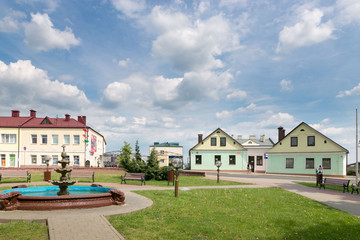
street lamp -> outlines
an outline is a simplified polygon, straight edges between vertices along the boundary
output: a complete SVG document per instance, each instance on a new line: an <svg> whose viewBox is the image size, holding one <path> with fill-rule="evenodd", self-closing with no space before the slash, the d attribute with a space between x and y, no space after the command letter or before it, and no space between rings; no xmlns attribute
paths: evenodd
<svg viewBox="0 0 360 240"><path fill-rule="evenodd" d="M181 159L177 158L175 158L172 163L172 164L176 171L175 173L176 177L175 184L175 197L178 197L178 174L179 176L178 170L180 167L182 162Z"/></svg>
<svg viewBox="0 0 360 240"><path fill-rule="evenodd" d="M217 171L217 183L219 183L219 177L220 167L222 164L222 162L218 160L215 162L216 167L218 168Z"/></svg>

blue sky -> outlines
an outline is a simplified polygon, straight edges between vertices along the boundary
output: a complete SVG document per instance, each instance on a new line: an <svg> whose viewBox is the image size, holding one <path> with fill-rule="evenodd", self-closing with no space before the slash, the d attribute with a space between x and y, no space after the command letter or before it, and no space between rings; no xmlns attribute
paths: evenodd
<svg viewBox="0 0 360 240"><path fill-rule="evenodd" d="M306 122L350 151L349 162L355 162L355 109L359 107L360 91L359 67L360 46L360 2L355 0L291 1L284 0L262 1L251 0L185 1L105 0L101 1L19 0L1 0L0 8L0 116L9 116L13 109L21 110L21 116L28 116L30 108L36 110L38 116L63 116L68 113L75 118L79 115L87 115L88 124L103 134L108 142L107 150L118 150L125 140L133 145L139 140L142 153L148 154L148 146L156 142L178 142L184 146L184 156L196 143L199 132L206 136L218 127L233 135L265 135L277 142L277 127L283 126L287 133L302 122Z"/></svg>

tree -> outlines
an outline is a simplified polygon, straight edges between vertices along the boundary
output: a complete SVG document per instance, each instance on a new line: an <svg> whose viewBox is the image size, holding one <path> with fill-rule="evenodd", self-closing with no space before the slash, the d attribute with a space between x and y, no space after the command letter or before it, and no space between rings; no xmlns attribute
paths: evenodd
<svg viewBox="0 0 360 240"><path fill-rule="evenodd" d="M135 154L134 165L136 166L136 170L138 170L135 172L143 172L145 171L145 167L146 165L144 161L142 160L140 150L139 144L137 139L135 146Z"/></svg>
<svg viewBox="0 0 360 240"><path fill-rule="evenodd" d="M131 157L132 149L130 145L130 144L125 141L124 140L124 145L121 149L120 151L119 162L120 167L124 168L127 172L132 172L133 170L133 164L131 160Z"/></svg>
<svg viewBox="0 0 360 240"><path fill-rule="evenodd" d="M147 162L146 167L145 177L147 180L154 179L158 180L159 172L159 165L157 157L157 155L154 148L151 151L149 158Z"/></svg>

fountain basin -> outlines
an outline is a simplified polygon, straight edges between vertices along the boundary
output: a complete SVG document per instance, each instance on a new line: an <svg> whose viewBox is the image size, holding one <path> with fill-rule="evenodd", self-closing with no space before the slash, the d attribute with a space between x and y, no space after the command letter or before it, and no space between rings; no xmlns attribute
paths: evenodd
<svg viewBox="0 0 360 240"><path fill-rule="evenodd" d="M70 186L69 189L70 195L66 195L56 196L59 190L59 186L51 186L49 187L39 187L19 188L2 191L3 195L0 195L0 209L5 210L52 210L63 209L86 208L102 207L112 205L120 205L124 204L125 197L124 193L116 189L100 187L76 186Z"/></svg>

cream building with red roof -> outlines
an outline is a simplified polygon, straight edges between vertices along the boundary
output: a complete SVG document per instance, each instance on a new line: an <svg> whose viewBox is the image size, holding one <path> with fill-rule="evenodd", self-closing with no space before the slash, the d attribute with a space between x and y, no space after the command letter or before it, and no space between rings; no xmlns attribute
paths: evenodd
<svg viewBox="0 0 360 240"><path fill-rule="evenodd" d="M21 116L19 111L13 109L11 117L0 117L0 167L18 167L42 165L46 165L46 155L51 157L49 165L57 165L57 161L61 159L62 145L66 144L66 151L70 162L70 166L96 166L101 165L106 143L104 136L86 124L86 116L78 116L77 120L72 118L67 113L64 118L36 117L36 110L30 110L30 116Z"/></svg>

